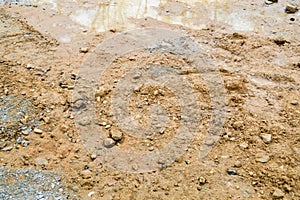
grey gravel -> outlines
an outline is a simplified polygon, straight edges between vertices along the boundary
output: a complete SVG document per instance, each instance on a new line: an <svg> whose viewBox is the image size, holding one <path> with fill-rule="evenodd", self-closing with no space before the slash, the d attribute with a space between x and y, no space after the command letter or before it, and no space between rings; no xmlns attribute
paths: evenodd
<svg viewBox="0 0 300 200"><path fill-rule="evenodd" d="M22 142L22 146L25 147L27 147L30 143L31 142L26 140Z"/></svg>
<svg viewBox="0 0 300 200"><path fill-rule="evenodd" d="M47 199L61 200L70 199L71 193L64 188L63 184L58 176L49 172L45 172L28 169L23 169L11 170L0 166L0 199L3 200L10 200L8 199L17 200L31 199L34 200L49 200Z"/></svg>
<svg viewBox="0 0 300 200"><path fill-rule="evenodd" d="M0 0L0 4L15 5L31 6L35 6L36 5L32 4L32 2L24 0Z"/></svg>
<svg viewBox="0 0 300 200"><path fill-rule="evenodd" d="M37 126L41 123L35 119L39 117L39 113L33 104L33 100L19 97L11 95L5 96L0 96L0 139L3 146L6 142L10 144L17 144L24 143L24 135L29 135L33 129L33 127ZM28 146L29 142L25 142L25 146ZM13 147L15 145L10 145Z"/></svg>

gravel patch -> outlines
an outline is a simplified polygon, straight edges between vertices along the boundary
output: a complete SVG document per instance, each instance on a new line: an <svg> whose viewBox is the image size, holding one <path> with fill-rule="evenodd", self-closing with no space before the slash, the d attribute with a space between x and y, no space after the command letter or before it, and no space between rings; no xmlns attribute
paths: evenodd
<svg viewBox="0 0 300 200"><path fill-rule="evenodd" d="M29 1L19 0L0 0L0 4L16 5L17 5L32 6L34 5Z"/></svg>
<svg viewBox="0 0 300 200"><path fill-rule="evenodd" d="M0 167L0 199L3 200L13 199L14 200L25 200L23 199L32 200L62 200L69 199L70 193L63 188L63 184L58 176L54 174L47 172L38 171L30 169L23 169L11 170L6 168Z"/></svg>

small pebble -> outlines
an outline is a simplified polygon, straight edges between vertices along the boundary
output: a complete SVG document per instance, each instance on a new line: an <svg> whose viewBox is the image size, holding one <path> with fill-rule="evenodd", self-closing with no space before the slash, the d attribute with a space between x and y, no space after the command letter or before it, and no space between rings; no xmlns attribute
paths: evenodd
<svg viewBox="0 0 300 200"><path fill-rule="evenodd" d="M290 192L292 189L289 185L285 184L283 187L285 191Z"/></svg>
<svg viewBox="0 0 300 200"><path fill-rule="evenodd" d="M96 193L93 191L89 193L88 196L89 197L91 197Z"/></svg>
<svg viewBox="0 0 300 200"><path fill-rule="evenodd" d="M3 149L5 146L6 148L7 142L3 141L5 142L0 142L0 149Z"/></svg>
<svg viewBox="0 0 300 200"><path fill-rule="evenodd" d="M290 14L291 13L296 13L298 10L297 6L292 4L288 4L285 9L285 12Z"/></svg>
<svg viewBox="0 0 300 200"><path fill-rule="evenodd" d="M123 133L121 131L114 129L112 129L110 134L111 134L112 139L116 141L118 141L122 140L123 136Z"/></svg>
<svg viewBox="0 0 300 200"><path fill-rule="evenodd" d="M93 160L97 158L97 154L96 153L92 153L90 156L91 159Z"/></svg>
<svg viewBox="0 0 300 200"><path fill-rule="evenodd" d="M296 100L294 100L290 102L292 103L290 104L294 105L298 105L298 101Z"/></svg>
<svg viewBox="0 0 300 200"><path fill-rule="evenodd" d="M265 3L266 5L270 5L274 3L277 3L279 1L277 0L266 0Z"/></svg>
<svg viewBox="0 0 300 200"><path fill-rule="evenodd" d="M232 126L235 130L239 130L243 129L244 125L244 121L237 121L233 123Z"/></svg>
<svg viewBox="0 0 300 200"><path fill-rule="evenodd" d="M3 147L2 151L10 151L14 148L12 146L8 146L4 148Z"/></svg>
<svg viewBox="0 0 300 200"><path fill-rule="evenodd" d="M27 136L28 135L30 134L30 130L26 129L27 130L23 130L22 133L22 134Z"/></svg>
<svg viewBox="0 0 300 200"><path fill-rule="evenodd" d="M88 170L85 170L81 171L81 175L83 179L88 179L92 177L92 172L91 171L87 169Z"/></svg>
<svg viewBox="0 0 300 200"><path fill-rule="evenodd" d="M35 165L38 166L46 166L48 163L47 159L46 159L42 157L37 157L35 160Z"/></svg>
<svg viewBox="0 0 300 200"><path fill-rule="evenodd" d="M237 175L237 174L236 170L230 169L228 169L227 172L229 175Z"/></svg>
<svg viewBox="0 0 300 200"><path fill-rule="evenodd" d="M154 149L154 147L152 146L151 147L150 146L148 150L150 151L153 151Z"/></svg>
<svg viewBox="0 0 300 200"><path fill-rule="evenodd" d="M81 47L79 51L81 53L86 53L90 50L86 47Z"/></svg>
<svg viewBox="0 0 300 200"><path fill-rule="evenodd" d="M23 137L19 137L16 142L17 144L21 144L21 143L24 138Z"/></svg>
<svg viewBox="0 0 300 200"><path fill-rule="evenodd" d="M272 137L272 135L270 134L262 134L261 137L264 143L268 144L271 143Z"/></svg>
<svg viewBox="0 0 300 200"><path fill-rule="evenodd" d="M277 188L276 187L272 195L273 197L273 199L279 199L283 198L285 194L284 193L284 192Z"/></svg>
<svg viewBox="0 0 300 200"><path fill-rule="evenodd" d="M26 141L22 141L22 143L23 147L27 147L30 143L30 141L24 140Z"/></svg>
<svg viewBox="0 0 300 200"><path fill-rule="evenodd" d="M197 180L199 180L199 184L202 185L203 185L208 181L203 177L201 177Z"/></svg>
<svg viewBox="0 0 300 200"><path fill-rule="evenodd" d="M114 146L115 145L115 141L111 138L106 138L104 142L104 145L106 148L110 148Z"/></svg>
<svg viewBox="0 0 300 200"><path fill-rule="evenodd" d="M240 161L236 161L234 165L234 167L238 168L242 167L242 163Z"/></svg>
<svg viewBox="0 0 300 200"><path fill-rule="evenodd" d="M36 128L34 129L34 133L38 134L42 134L44 132L40 129Z"/></svg>
<svg viewBox="0 0 300 200"><path fill-rule="evenodd" d="M269 157L268 155L265 155L261 156L257 158L256 159L257 162L266 163L268 162L270 158Z"/></svg>
<svg viewBox="0 0 300 200"><path fill-rule="evenodd" d="M239 146L244 149L248 148L248 144L246 143L241 143Z"/></svg>
<svg viewBox="0 0 300 200"><path fill-rule="evenodd" d="M159 132L160 134L164 134L165 132L165 128L160 128Z"/></svg>

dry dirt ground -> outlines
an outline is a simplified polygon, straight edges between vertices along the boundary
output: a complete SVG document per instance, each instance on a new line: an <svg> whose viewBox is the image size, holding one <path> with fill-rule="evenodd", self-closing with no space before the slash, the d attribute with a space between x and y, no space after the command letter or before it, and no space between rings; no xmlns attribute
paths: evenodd
<svg viewBox="0 0 300 200"><path fill-rule="evenodd" d="M44 27L27 18L31 9L41 19L49 14L40 7L23 7L3 5L0 8L0 146L0 165L8 170L30 169L59 176L62 186L58 191L59 195L39 197L33 193L29 198L25 196L12 196L13 199L194 199L300 199L300 44L299 17L298 13L286 15L284 20L276 24L274 33L230 30L226 25L211 21L207 22L207 27L197 31L180 25L172 25L152 19L135 21L137 27L158 27L184 31L187 36L195 38L202 46L207 46L206 55L215 60L226 90L226 120L221 132L221 137L205 158L199 158L199 153L206 131L209 127L211 105L207 86L193 72L181 74L192 81L201 109L201 121L197 130L195 139L183 155L170 165L154 171L142 173L123 172L99 162L101 155L88 151L76 128L72 111L74 104L72 96L77 80L80 76L78 72L81 65L101 42L120 33L117 29L99 33L80 31L71 43L62 43L52 35L44 32ZM156 87L145 86L136 91L130 104L130 113L140 115L140 125L147 121L147 107L160 101L169 114L169 120L163 134L141 141L131 137L125 132L114 140L119 140L116 145L125 149L130 146L139 151L152 151L160 148L175 135L175 130L179 127L180 109L174 94L169 90ZM112 131L121 132L109 113L111 98L114 86L124 73L136 67L159 63L179 68L189 65L189 61L181 58L175 54L149 54L142 52L134 52L115 60L100 82L98 89L104 91L95 97L98 120L107 137L111 137ZM19 180L11 179L12 183L0 176L0 191L4 192L7 185L11 184L12 190L17 190ZM252 4L258 9L267 9L263 2L257 3ZM236 5L248 9L247 1ZM268 21L275 22L267 17L264 22L271 27ZM181 6L174 1L175 8ZM161 7L161 11L172 8ZM36 191L47 190L38 187ZM9 198L1 194L3 199ZM145 106L140 110L140 105Z"/></svg>

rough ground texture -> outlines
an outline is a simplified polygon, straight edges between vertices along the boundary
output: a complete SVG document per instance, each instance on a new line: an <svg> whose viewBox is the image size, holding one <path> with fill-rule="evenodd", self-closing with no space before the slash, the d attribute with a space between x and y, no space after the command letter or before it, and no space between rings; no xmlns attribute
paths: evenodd
<svg viewBox="0 0 300 200"><path fill-rule="evenodd" d="M56 28L45 29L54 15L38 7L22 7L2 5L0 9L0 162L0 199L196 199L300 199L300 49L299 14L290 14L280 24L276 24L277 34L261 34L253 32L232 31L224 25L210 21L205 29L195 30L183 26L166 24L152 19L134 21L137 27L155 26L174 30L181 29L189 36L196 38L202 46L207 46L206 52L217 64L227 93L226 110L227 114L221 137L210 153L204 159L199 159L199 152L203 139L203 134L209 128L210 108L209 95L204 83L191 73L182 75L194 82L195 91L198 96L203 116L194 140L184 155L170 166L159 170L147 173L126 173L105 166L97 160L99 156L87 150L75 126L72 111L72 94L80 65L100 42L117 34L115 29L102 33L86 32L79 28L73 31L72 27L67 31L76 32L71 43L60 43ZM142 65L152 64L160 61L179 68L188 65L188 61L177 58L175 54L150 56L140 51L117 59L99 82L99 89L106 91L95 98L100 123L108 138L112 136L112 129L117 127L109 114L109 101L115 80L121 77L126 70ZM180 114L178 104L171 91L163 90L164 96L156 95L157 87L144 87L133 96L140 101L130 101L131 114L138 113L141 117L140 124L147 120L147 105L160 101L168 108L171 120L164 134L143 141L133 140L124 132L117 139L117 145L125 149L129 146L144 151L153 151L149 147L159 148L164 145L163 141L172 138L175 130L178 126L177 118ZM49 17L45 23L36 23L32 18L27 19L30 9L37 16L36 20ZM251 8L268 9L254 2ZM146 105L145 111L137 109L139 105ZM248 8L246 2L235 5ZM87 54L84 48L80 52L80 47L88 47ZM177 10L178 6L175 2L173 8ZM65 22L63 16L60 21Z"/></svg>
<svg viewBox="0 0 300 200"><path fill-rule="evenodd" d="M40 171L37 171L29 169L19 169L14 171L5 169L6 168L1 167L0 172L0 178L1 182L0 189L0 199L14 199L18 200L25 199L37 199L42 200L51 199L59 200L68 199L65 197L69 194L63 194L63 187L60 182L60 178L58 176L56 177L52 174L48 173L44 173Z"/></svg>

